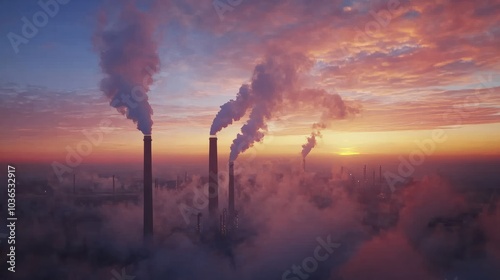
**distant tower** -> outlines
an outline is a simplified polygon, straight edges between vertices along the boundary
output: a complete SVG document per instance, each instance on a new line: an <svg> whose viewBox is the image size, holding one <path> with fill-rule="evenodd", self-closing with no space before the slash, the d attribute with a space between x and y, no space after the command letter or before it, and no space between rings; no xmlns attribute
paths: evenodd
<svg viewBox="0 0 500 280"><path fill-rule="evenodd" d="M112 184L113 188L113 193L115 193L115 175L113 175L113 186Z"/></svg>
<svg viewBox="0 0 500 280"><path fill-rule="evenodd" d="M229 226L226 226L226 232L228 231L232 231L234 226L235 217L236 213L235 208L235 196L234 175L234 162L229 162L229 173L228 200L228 207L229 211L226 223Z"/></svg>
<svg viewBox="0 0 500 280"><path fill-rule="evenodd" d="M220 216L220 232L222 236L225 236L227 233L227 209L225 208L224 207L223 212Z"/></svg>
<svg viewBox="0 0 500 280"><path fill-rule="evenodd" d="M197 218L197 233L200 234L201 232L201 221L202 213L200 213L202 212L198 213Z"/></svg>
<svg viewBox="0 0 500 280"><path fill-rule="evenodd" d="M76 194L76 176L74 173L73 180L73 193Z"/></svg>
<svg viewBox="0 0 500 280"><path fill-rule="evenodd" d="M306 161L304 157L303 159L303 170L305 173L306 169Z"/></svg>
<svg viewBox="0 0 500 280"><path fill-rule="evenodd" d="M235 211L233 223L233 226L234 230L238 230L239 226L239 216L238 211Z"/></svg>
<svg viewBox="0 0 500 280"><path fill-rule="evenodd" d="M380 164L379 169L379 183L382 184L382 168Z"/></svg>
<svg viewBox="0 0 500 280"><path fill-rule="evenodd" d="M152 140L151 135L144 135L144 186L143 190L144 194L144 208L143 212L144 216L144 222L143 224L144 228L144 239L149 242L153 235L153 204L152 181Z"/></svg>
<svg viewBox="0 0 500 280"><path fill-rule="evenodd" d="M364 165L363 178L363 182L366 182L367 181L366 174L366 165Z"/></svg>
<svg viewBox="0 0 500 280"><path fill-rule="evenodd" d="M235 209L234 192L234 162L229 162L229 178L228 195L229 195L228 199L228 203L229 215L232 217L234 214Z"/></svg>
<svg viewBox="0 0 500 280"><path fill-rule="evenodd" d="M224 215L220 214L220 230L219 230L221 234L223 233L223 229L224 225L223 216Z"/></svg>
<svg viewBox="0 0 500 280"><path fill-rule="evenodd" d="M210 217L216 219L217 214L218 210L218 167L217 144L217 136L210 136L209 141L209 187L208 191L209 197L209 209Z"/></svg>

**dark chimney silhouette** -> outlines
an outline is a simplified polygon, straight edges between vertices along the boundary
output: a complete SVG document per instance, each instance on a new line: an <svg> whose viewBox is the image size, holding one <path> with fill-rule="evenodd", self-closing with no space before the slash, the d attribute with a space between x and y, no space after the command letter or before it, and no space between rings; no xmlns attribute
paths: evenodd
<svg viewBox="0 0 500 280"><path fill-rule="evenodd" d="M227 210L228 209L224 208L222 214L220 214L220 233L222 236L226 236L228 232L228 217Z"/></svg>
<svg viewBox="0 0 500 280"><path fill-rule="evenodd" d="M364 165L363 178L363 182L366 182L367 181L366 174L366 165Z"/></svg>
<svg viewBox="0 0 500 280"><path fill-rule="evenodd" d="M152 180L152 142L151 135L144 135L144 190L143 188L144 196L144 239L146 240L152 238L153 234L153 217Z"/></svg>
<svg viewBox="0 0 500 280"><path fill-rule="evenodd" d="M229 195L228 202L229 216L232 218L235 212L234 192L234 162L229 162L229 182L228 193Z"/></svg>
<svg viewBox="0 0 500 280"><path fill-rule="evenodd" d="M303 170L305 173L306 169L306 162L304 157L303 159Z"/></svg>
<svg viewBox="0 0 500 280"><path fill-rule="evenodd" d="M379 183L382 184L382 167L380 164L379 169Z"/></svg>
<svg viewBox="0 0 500 280"><path fill-rule="evenodd" d="M377 171L373 170L373 185L376 185L376 172Z"/></svg>
<svg viewBox="0 0 500 280"><path fill-rule="evenodd" d="M218 207L218 166L217 143L217 136L210 136L209 141L209 187L208 191L209 195L209 214L212 219L217 217Z"/></svg>
<svg viewBox="0 0 500 280"><path fill-rule="evenodd" d="M201 222L202 214L201 212L197 214L197 233L200 234L201 232Z"/></svg>

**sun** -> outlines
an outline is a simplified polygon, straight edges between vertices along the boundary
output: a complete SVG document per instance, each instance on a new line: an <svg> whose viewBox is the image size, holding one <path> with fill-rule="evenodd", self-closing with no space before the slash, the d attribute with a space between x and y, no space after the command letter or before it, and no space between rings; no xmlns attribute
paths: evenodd
<svg viewBox="0 0 500 280"><path fill-rule="evenodd" d="M361 154L354 149L356 148L340 148L340 151L336 153L341 156L347 156L357 155Z"/></svg>

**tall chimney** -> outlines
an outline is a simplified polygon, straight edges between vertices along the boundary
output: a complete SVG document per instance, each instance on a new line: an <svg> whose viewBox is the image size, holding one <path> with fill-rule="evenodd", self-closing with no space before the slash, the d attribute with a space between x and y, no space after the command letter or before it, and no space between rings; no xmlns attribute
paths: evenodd
<svg viewBox="0 0 500 280"><path fill-rule="evenodd" d="M304 157L303 159L303 170L305 173L306 169L306 162Z"/></svg>
<svg viewBox="0 0 500 280"><path fill-rule="evenodd" d="M115 193L115 175L113 175L113 193Z"/></svg>
<svg viewBox="0 0 500 280"><path fill-rule="evenodd" d="M380 182L378 183L382 184L382 167L380 164L379 169L379 178Z"/></svg>
<svg viewBox="0 0 500 280"><path fill-rule="evenodd" d="M153 217L152 180L152 142L151 135L144 135L144 190L143 188L144 194L144 239L147 240L153 237Z"/></svg>
<svg viewBox="0 0 500 280"><path fill-rule="evenodd" d="M364 165L363 180L365 183L367 181L366 174L366 165Z"/></svg>
<svg viewBox="0 0 500 280"><path fill-rule="evenodd" d="M229 206L228 204L229 212L229 216L232 217L233 217L235 211L234 192L234 162L229 162L229 185L228 190L229 196L228 200Z"/></svg>
<svg viewBox="0 0 500 280"><path fill-rule="evenodd" d="M209 188L208 192L209 194L209 213L212 219L213 218L217 217L218 207L218 166L217 143L217 136L210 136L209 141Z"/></svg>
<svg viewBox="0 0 500 280"><path fill-rule="evenodd" d="M201 220L202 214L201 212L197 214L197 233L200 234L201 232Z"/></svg>

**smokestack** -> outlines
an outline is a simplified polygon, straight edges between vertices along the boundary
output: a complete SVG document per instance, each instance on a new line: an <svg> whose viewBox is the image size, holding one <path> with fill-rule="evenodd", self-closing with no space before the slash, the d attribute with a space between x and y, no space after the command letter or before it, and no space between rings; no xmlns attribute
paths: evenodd
<svg viewBox="0 0 500 280"><path fill-rule="evenodd" d="M378 183L382 184L382 168L380 164L379 169L379 178L380 182Z"/></svg>
<svg viewBox="0 0 500 280"><path fill-rule="evenodd" d="M229 212L229 216L232 218L235 212L234 193L234 162L229 162L229 188L228 186L229 197L228 201L229 205L228 204Z"/></svg>
<svg viewBox="0 0 500 280"><path fill-rule="evenodd" d="M73 180L73 193L76 194L76 176L74 173Z"/></svg>
<svg viewBox="0 0 500 280"><path fill-rule="evenodd" d="M153 234L153 211L152 188L152 142L151 135L144 135L144 190L143 188L144 194L144 239L146 240L152 238Z"/></svg>
<svg viewBox="0 0 500 280"><path fill-rule="evenodd" d="M210 136L209 141L209 191L208 189L209 197L209 211L211 218L216 217L218 210L218 166L217 143L217 136Z"/></svg>
<svg viewBox="0 0 500 280"><path fill-rule="evenodd" d="M366 165L364 165L363 181L364 182L366 182Z"/></svg>
<svg viewBox="0 0 500 280"><path fill-rule="evenodd" d="M223 215L221 213L220 216L220 226L219 230L221 235L223 235L224 223L223 219Z"/></svg>
<svg viewBox="0 0 500 280"><path fill-rule="evenodd" d="M239 216L238 211L235 211L234 219L233 222L234 230L238 230L239 226Z"/></svg>
<svg viewBox="0 0 500 280"><path fill-rule="evenodd" d="M197 233L200 234L201 232L201 220L202 214L201 212L197 214Z"/></svg>
<svg viewBox="0 0 500 280"><path fill-rule="evenodd" d="M221 235L225 236L227 233L227 210L225 207L223 210L223 214L220 215L220 220L221 224L220 231Z"/></svg>
<svg viewBox="0 0 500 280"><path fill-rule="evenodd" d="M304 157L303 159L303 170L305 173L306 169L306 162Z"/></svg>
<svg viewBox="0 0 500 280"><path fill-rule="evenodd" d="M113 193L115 193L115 175L113 175Z"/></svg>

